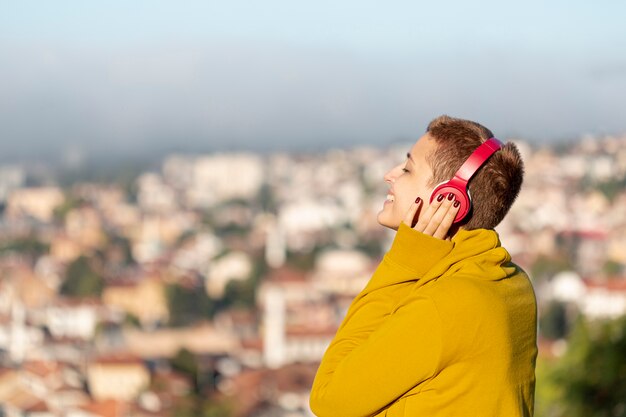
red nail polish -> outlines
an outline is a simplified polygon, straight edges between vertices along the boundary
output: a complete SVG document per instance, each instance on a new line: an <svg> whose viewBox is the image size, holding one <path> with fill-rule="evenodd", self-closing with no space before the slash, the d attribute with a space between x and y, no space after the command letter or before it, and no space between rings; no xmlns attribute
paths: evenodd
<svg viewBox="0 0 626 417"><path fill-rule="evenodd" d="M459 202L458 200L454 202L453 206L456 208L460 206L460 200Z"/></svg>
<svg viewBox="0 0 626 417"><path fill-rule="evenodd" d="M452 201L454 199L454 195L453 193L449 193L447 198L448 198L449 201Z"/></svg>
<svg viewBox="0 0 626 417"><path fill-rule="evenodd" d="M415 201L416 204L419 204L421 202L421 198L419 197L417 197Z"/></svg>
<svg viewBox="0 0 626 417"><path fill-rule="evenodd" d="M438 194L437 201L440 202L444 199L444 195L443 194L440 194L439 196Z"/></svg>

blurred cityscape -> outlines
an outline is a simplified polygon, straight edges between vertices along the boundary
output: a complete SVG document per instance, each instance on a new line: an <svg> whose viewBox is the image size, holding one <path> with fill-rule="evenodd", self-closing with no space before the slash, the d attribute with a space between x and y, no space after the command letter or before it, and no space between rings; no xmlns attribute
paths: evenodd
<svg viewBox="0 0 626 417"><path fill-rule="evenodd" d="M359 147L314 153L215 153L199 155L169 155L155 168L118 181L34 175L27 166L0 165L0 416L40 417L203 416L310 417L308 393L320 359L352 300L366 284L394 236L375 221L387 193L383 173L404 159L411 143L384 148ZM622 342L611 366L617 379L626 376L626 343L609 330L626 312L626 136L588 137L564 145L536 144L515 140L526 162L526 177L522 192L505 221L497 228L504 246L531 277L538 298L540 315L537 402L537 416L559 416L570 409L562 371L581 361L608 328L608 340ZM625 415L624 400L612 399L612 381L605 378L600 394L580 400L590 404L609 404L617 415ZM592 367L583 369L587 383L593 383Z"/></svg>

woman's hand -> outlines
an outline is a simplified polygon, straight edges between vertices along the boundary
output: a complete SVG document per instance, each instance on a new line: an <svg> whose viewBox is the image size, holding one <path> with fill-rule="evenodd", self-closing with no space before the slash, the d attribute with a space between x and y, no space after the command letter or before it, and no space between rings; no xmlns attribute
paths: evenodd
<svg viewBox="0 0 626 417"><path fill-rule="evenodd" d="M455 199L453 194L445 195L439 194L426 209L424 213L420 213L424 203L419 196L411 206L404 219L405 224L422 233L441 239L446 239L453 224L453 221L459 209L460 205ZM420 211L417 222L414 225L416 214Z"/></svg>

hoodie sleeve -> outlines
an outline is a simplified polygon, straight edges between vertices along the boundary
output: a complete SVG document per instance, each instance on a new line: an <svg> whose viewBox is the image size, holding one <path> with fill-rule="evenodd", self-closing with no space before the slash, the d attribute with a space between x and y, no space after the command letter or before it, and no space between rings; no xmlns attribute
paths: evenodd
<svg viewBox="0 0 626 417"><path fill-rule="evenodd" d="M391 249L386 255L366 287L354 300L334 339L329 346L322 360L313 384L310 401L311 408L317 416L369 416L388 405L418 383L430 377L436 369L441 349L441 322L434 303L429 298L415 298L400 307L391 315L392 310L397 304L399 295L408 296L406 287L410 282L417 280L452 249L452 244L420 233L402 224L399 229Z"/></svg>
<svg viewBox="0 0 626 417"><path fill-rule="evenodd" d="M333 343L322 361L314 382L310 402L312 411L319 417L339 416L346 417L371 416L392 403L412 388L434 375L438 368L442 345L441 321L434 302L427 298L416 298L409 304L400 308L369 335L368 339L359 344L358 338L351 339L349 335L344 335L339 343Z"/></svg>

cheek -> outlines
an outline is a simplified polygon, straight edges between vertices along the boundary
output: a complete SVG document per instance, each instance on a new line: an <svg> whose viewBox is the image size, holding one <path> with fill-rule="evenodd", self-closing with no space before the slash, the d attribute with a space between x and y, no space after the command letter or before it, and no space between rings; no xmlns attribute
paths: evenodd
<svg viewBox="0 0 626 417"><path fill-rule="evenodd" d="M430 205L430 198L432 190L427 184L423 182L413 184L408 191L401 194L403 195L394 202L394 212L398 215L405 216L407 212L414 203L416 198L419 197L423 200L422 207L422 211Z"/></svg>
<svg viewBox="0 0 626 417"><path fill-rule="evenodd" d="M418 188L416 197L418 196L422 198L424 201L425 205L428 205L430 201L431 194L435 187L430 186L428 182L426 181L421 181Z"/></svg>
<svg viewBox="0 0 626 417"><path fill-rule="evenodd" d="M399 198L394 201L394 212L396 216L399 216L403 218L406 213L410 209L411 205L414 201L407 196L403 198Z"/></svg>

